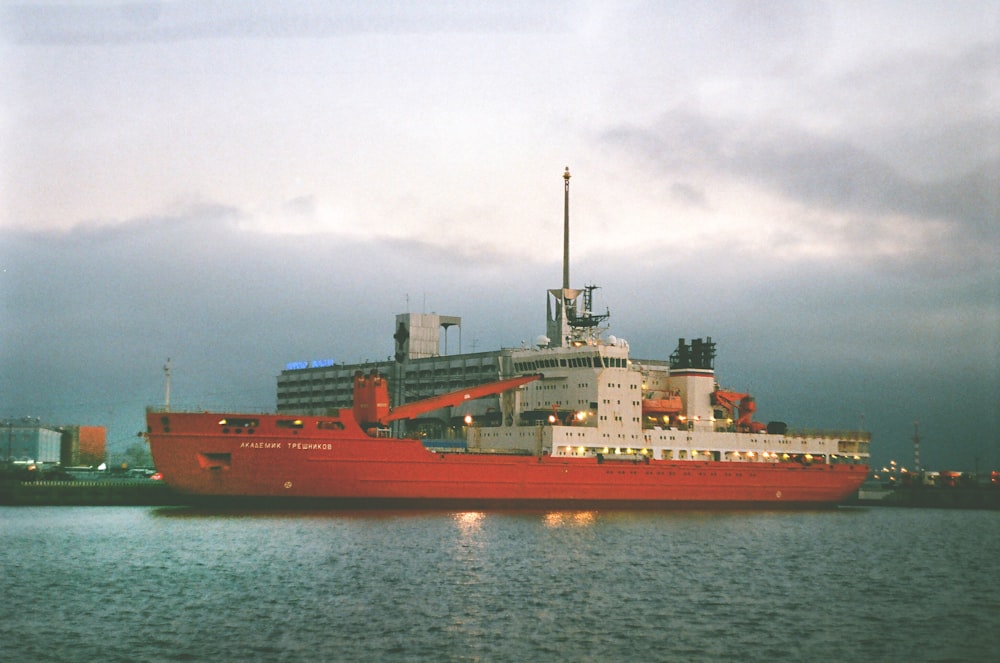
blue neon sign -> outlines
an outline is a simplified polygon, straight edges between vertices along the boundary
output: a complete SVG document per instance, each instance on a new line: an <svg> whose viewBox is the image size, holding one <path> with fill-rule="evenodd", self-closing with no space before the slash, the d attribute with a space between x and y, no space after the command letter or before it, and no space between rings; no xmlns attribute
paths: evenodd
<svg viewBox="0 0 1000 663"><path fill-rule="evenodd" d="M321 360L304 361L290 362L285 364L285 370L301 370L309 368L321 368L335 366L335 359L319 359Z"/></svg>

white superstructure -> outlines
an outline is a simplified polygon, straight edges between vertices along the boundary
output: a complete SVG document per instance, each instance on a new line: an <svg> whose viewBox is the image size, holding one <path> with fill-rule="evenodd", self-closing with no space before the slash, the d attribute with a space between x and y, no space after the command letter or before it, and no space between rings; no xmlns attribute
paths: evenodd
<svg viewBox="0 0 1000 663"><path fill-rule="evenodd" d="M506 450L557 456L597 456L603 459L717 461L748 463L863 463L868 459L868 433L858 431L794 432L777 422L769 428L741 416L743 404L752 403L752 397L720 389L714 371L715 344L710 340L695 339L689 344L681 339L669 365L645 366L631 362L627 342L613 337L603 340L593 324L585 328L563 328L563 344L549 344L549 338L540 338L536 347L511 350L508 375L542 374L542 378L506 395L501 401L502 423L500 427L470 427L467 438L468 449ZM734 405L733 396L744 398Z"/></svg>

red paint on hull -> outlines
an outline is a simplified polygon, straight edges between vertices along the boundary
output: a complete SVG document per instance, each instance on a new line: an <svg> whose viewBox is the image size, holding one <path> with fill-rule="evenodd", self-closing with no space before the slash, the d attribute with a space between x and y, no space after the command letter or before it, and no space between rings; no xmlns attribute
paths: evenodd
<svg viewBox="0 0 1000 663"><path fill-rule="evenodd" d="M315 499L393 504L444 503L546 504L680 506L686 505L811 506L840 503L856 491L868 473L865 465L837 464L754 463L650 460L646 462L600 461L593 457L577 458L465 453L438 453L427 450L419 441L369 438L348 416L336 419L344 429L319 430L317 424L323 417L303 417L301 428L286 430L291 418L274 415L230 415L150 412L147 417L150 443L156 466L170 485L182 493L199 496ZM225 428L218 423L223 417L253 419L257 426Z"/></svg>

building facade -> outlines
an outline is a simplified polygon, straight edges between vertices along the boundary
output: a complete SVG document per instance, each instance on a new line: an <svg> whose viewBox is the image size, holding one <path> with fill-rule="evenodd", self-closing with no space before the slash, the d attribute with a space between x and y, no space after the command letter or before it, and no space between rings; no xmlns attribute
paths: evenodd
<svg viewBox="0 0 1000 663"><path fill-rule="evenodd" d="M25 463L30 462L68 466L95 466L104 462L106 451L106 427L81 425L50 426L33 417L13 419L0 421L0 458L10 462Z"/></svg>
<svg viewBox="0 0 1000 663"><path fill-rule="evenodd" d="M56 464L60 462L62 436L59 431L42 425L37 419L29 417L18 419L6 420L0 423L4 437L0 445L0 449L7 462L25 463L27 462Z"/></svg>
<svg viewBox="0 0 1000 663"><path fill-rule="evenodd" d="M377 373L389 379L391 405L395 406L471 386L499 380L505 375L504 362L510 355L510 350L448 354L449 332L452 327L458 327L457 344L461 348L461 317L410 313L397 315L394 335L395 349L394 358L382 361L353 364L336 364L328 360L290 363L277 377L277 410L282 413L315 415L325 413L331 409L350 408L353 404L353 381L356 373ZM488 397L454 408L442 408L408 424L408 431L431 437L447 437L461 426L467 414L483 425L498 417L498 397Z"/></svg>
<svg viewBox="0 0 1000 663"><path fill-rule="evenodd" d="M61 463L65 466L86 466L95 467L106 461L106 427L69 425L58 427L62 434L61 451Z"/></svg>

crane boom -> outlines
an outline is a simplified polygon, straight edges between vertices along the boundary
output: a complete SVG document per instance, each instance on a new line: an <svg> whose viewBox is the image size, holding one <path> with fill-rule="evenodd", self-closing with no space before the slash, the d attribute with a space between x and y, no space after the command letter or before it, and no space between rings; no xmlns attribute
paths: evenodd
<svg viewBox="0 0 1000 663"><path fill-rule="evenodd" d="M735 423L738 429L753 432L762 432L766 428L763 424L752 420L756 407L754 398L749 394L718 389L711 395L713 404L720 405L728 410L731 417L737 419Z"/></svg>
<svg viewBox="0 0 1000 663"><path fill-rule="evenodd" d="M507 379L459 390L398 406L391 410L384 421L389 422L404 419L409 419L440 408L458 405L466 401L500 393L540 379L542 375L536 374Z"/></svg>

